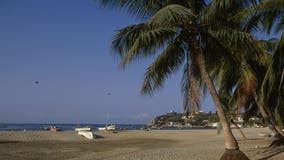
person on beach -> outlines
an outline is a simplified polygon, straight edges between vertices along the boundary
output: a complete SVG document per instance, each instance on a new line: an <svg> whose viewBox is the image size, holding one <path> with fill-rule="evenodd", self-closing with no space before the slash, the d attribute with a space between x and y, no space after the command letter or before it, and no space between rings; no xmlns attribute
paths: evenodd
<svg viewBox="0 0 284 160"><path fill-rule="evenodd" d="M217 122L217 127L216 125L217 131L217 135L220 135L222 127L220 122Z"/></svg>

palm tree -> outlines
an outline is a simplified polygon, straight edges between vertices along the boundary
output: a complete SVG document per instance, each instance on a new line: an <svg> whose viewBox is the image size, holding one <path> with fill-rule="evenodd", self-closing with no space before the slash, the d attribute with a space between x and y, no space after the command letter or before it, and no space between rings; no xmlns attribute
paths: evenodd
<svg viewBox="0 0 284 160"><path fill-rule="evenodd" d="M268 103L274 112L273 114L275 117L279 125L283 127L284 119L282 118L284 113L283 101L284 97L283 95L284 91L284 70L283 72L284 64L284 57L283 53L284 45L284 14L283 16L284 8L284 2L280 0L266 0L259 4L257 9L263 20L263 24L264 28L268 33L274 30L277 32L282 34L275 49L273 53L273 58L270 65L269 69L267 70L263 85L262 86L262 95L267 92L271 95L266 97L262 96L262 103Z"/></svg>
<svg viewBox="0 0 284 160"><path fill-rule="evenodd" d="M275 140L278 140L283 138L280 131L275 127L275 121L273 117L269 112L268 107L261 103L260 102L258 94L260 93L261 87L260 87L264 78L268 63L272 57L266 52L260 52L259 54L262 58L261 62L257 57L248 57L245 59L242 58L240 59L233 57L231 58L227 57L225 61L220 61L217 66L212 67L211 70L213 77L217 77L216 81L219 88L219 95L221 96L222 102L225 106L229 107L228 110L233 110L230 107L236 106L237 113L240 113L241 108L249 109L252 105L257 104L258 109L264 119L266 123L274 134Z"/></svg>
<svg viewBox="0 0 284 160"><path fill-rule="evenodd" d="M281 0L265 0L258 2L255 6L248 9L243 13L243 17L246 16L246 21L253 25L262 24L263 30L267 31L268 33L274 30L277 32L281 32L282 30L282 35L277 45L275 50L271 52L273 52L273 58L269 61L270 63L265 75L259 86L260 86L258 92L254 94L255 100L264 118L269 125L271 129L276 135L276 140L272 144L272 145L279 142L283 144L284 139L281 135L281 129L277 128L277 124L283 126L284 119L282 118L284 114L283 100L284 98L283 94L284 92L283 86L284 84L283 80L284 74L283 70L284 66L284 58L283 54L284 44L284 31L283 33L284 25L284 18L283 14L284 8L284 2Z"/></svg>
<svg viewBox="0 0 284 160"><path fill-rule="evenodd" d="M125 9L130 13L134 13L138 16L148 20L146 22L126 27L122 29L114 36L113 45L114 50L120 55L122 59L121 63L123 67L134 60L152 55L161 50L163 50L147 70L142 88L142 94L153 94L153 91L162 87L164 80L172 73L178 70L184 62L186 57L190 57L191 65L197 68L213 99L217 110L218 115L224 130L225 146L226 152L220 159L248 159L239 149L238 143L232 133L221 102L212 80L207 69L206 63L208 57L213 56L213 51L220 52L227 50L230 54L232 50L238 50L239 45L243 46L242 50L246 53L257 50L257 47L253 47L254 39L248 34L223 25L224 12L228 13L233 9L237 10L241 8L233 8L242 5L237 1L229 1L216 0L206 5L205 1L177 1L173 0L163 1L152 0L144 1L116 0L118 1L100 0L99 4Z"/></svg>
<svg viewBox="0 0 284 160"><path fill-rule="evenodd" d="M277 124L282 126L283 128L283 124L284 118L283 120L284 112L284 101L283 103L284 97L284 64L284 51L283 53L284 45L284 33L282 33L282 36L277 45L276 49L275 49L272 61L267 71L262 84L260 92L261 97L260 102L261 104L266 105L270 105L265 107L266 111L271 118L272 116L271 123L278 132L279 133L278 137L274 140L270 146L276 146L284 144L284 135L280 128L277 127ZM274 114L270 111L274 109ZM266 93L266 96L264 96L264 93Z"/></svg>
<svg viewBox="0 0 284 160"><path fill-rule="evenodd" d="M283 138L281 134L277 129L273 120L273 116L269 115L269 113L266 108L263 104L259 103L258 95L260 88L257 84L261 84L261 80L262 80L264 76L265 70L263 70L264 66L259 66L258 62L250 62L256 66L253 67L248 63L244 65L245 61L244 59L242 62L227 62L221 63L222 76L217 76L218 81L222 83L219 91L220 95L223 99L221 102L228 101L225 103L229 110L234 110L239 115L241 108L245 108L245 111L249 110L252 106L252 105L256 104L260 113L264 119L266 123L274 134L275 140ZM234 64L236 65L234 67L230 67L230 65ZM236 108L231 108L229 107L236 106ZM258 71L263 72L257 74ZM231 73L234 73L233 77Z"/></svg>

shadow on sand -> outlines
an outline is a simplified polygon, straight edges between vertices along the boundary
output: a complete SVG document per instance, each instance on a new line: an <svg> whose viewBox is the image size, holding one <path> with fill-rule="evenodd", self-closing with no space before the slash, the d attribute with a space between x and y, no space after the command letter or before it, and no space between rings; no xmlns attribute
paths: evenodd
<svg viewBox="0 0 284 160"><path fill-rule="evenodd" d="M269 147L265 148L265 150L263 152L263 157L258 160L266 160L275 156L283 152L284 152L284 146L280 146L278 147Z"/></svg>
<svg viewBox="0 0 284 160"><path fill-rule="evenodd" d="M95 136L97 137L95 139L105 138L103 136L99 135L96 134Z"/></svg>
<svg viewBox="0 0 284 160"><path fill-rule="evenodd" d="M0 144L4 144L13 143L21 143L21 141L0 141Z"/></svg>

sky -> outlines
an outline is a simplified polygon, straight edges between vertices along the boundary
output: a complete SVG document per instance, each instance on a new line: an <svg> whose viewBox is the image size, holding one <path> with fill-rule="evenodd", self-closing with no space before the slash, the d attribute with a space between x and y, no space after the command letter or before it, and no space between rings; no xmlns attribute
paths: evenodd
<svg viewBox="0 0 284 160"><path fill-rule="evenodd" d="M145 69L154 60L150 58L131 64L123 71L119 66L120 59L112 53L110 47L112 37L118 29L140 21L122 12L109 10L101 8L91 0L0 0L0 7L0 114L0 122L13 123L113 123L136 124L146 123L155 117L173 110L182 113L182 100L180 89L181 71L175 74L167 80L163 88L153 96L141 96L140 90ZM206 97L202 104L202 109L206 111L215 111L211 98Z"/></svg>

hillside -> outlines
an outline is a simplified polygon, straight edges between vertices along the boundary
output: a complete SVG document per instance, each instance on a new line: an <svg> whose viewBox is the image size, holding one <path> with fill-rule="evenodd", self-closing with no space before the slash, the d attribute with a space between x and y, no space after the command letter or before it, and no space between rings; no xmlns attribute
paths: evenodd
<svg viewBox="0 0 284 160"><path fill-rule="evenodd" d="M201 112L196 114L192 114L187 117L182 113L170 112L172 113L167 113L163 115L160 115L155 118L150 122L149 122L147 126L150 127L154 128L157 127L193 127L191 126L198 127L207 127L211 125L211 124L219 121L217 115L214 113L210 113L212 112L207 113Z"/></svg>

